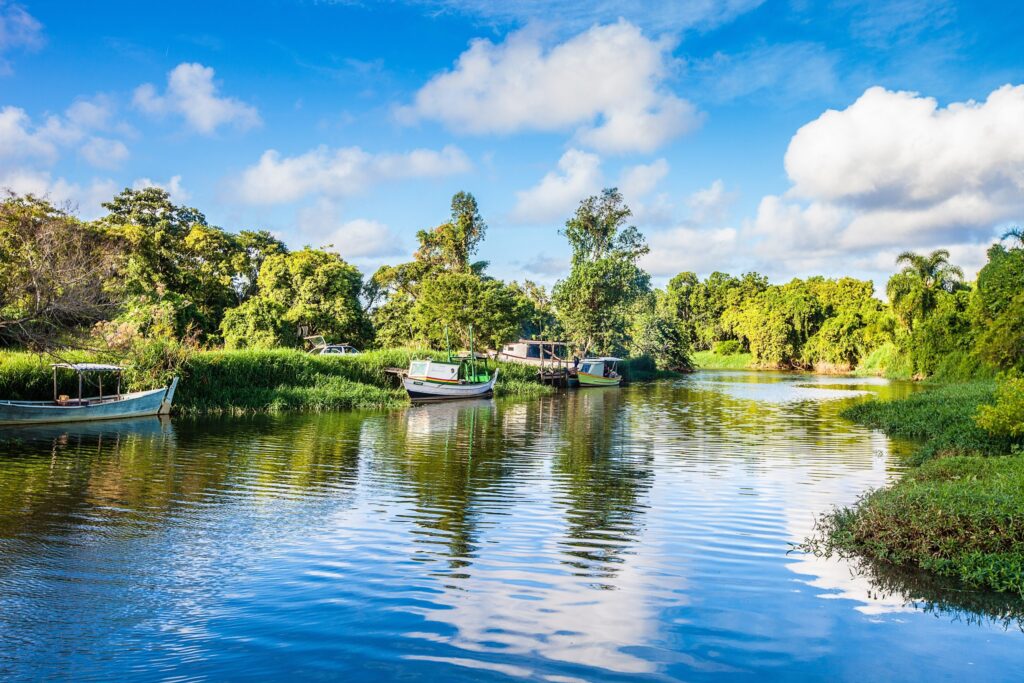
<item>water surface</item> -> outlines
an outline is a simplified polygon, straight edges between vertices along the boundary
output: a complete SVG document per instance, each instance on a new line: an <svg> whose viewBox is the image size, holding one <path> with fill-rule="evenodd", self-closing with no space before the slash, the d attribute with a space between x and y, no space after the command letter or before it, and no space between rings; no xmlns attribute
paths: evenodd
<svg viewBox="0 0 1024 683"><path fill-rule="evenodd" d="M909 387L871 380L740 372L704 372L676 382L579 391L526 402L491 400L422 406L400 411L167 422L156 420L0 432L0 679L177 680L272 679L568 681L665 680L963 680L1015 680L1024 666L1020 603L904 572L789 552L810 532L816 515L900 476L895 454L910 447L837 417L848 402L905 393Z"/></svg>

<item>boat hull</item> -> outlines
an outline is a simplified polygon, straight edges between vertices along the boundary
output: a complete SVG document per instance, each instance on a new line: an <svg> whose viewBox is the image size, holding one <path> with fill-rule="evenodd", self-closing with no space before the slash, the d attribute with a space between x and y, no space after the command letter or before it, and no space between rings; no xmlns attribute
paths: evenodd
<svg viewBox="0 0 1024 683"><path fill-rule="evenodd" d="M619 386L621 382L621 377L608 377L593 375L587 373L579 372L577 375L578 382L580 387L608 387Z"/></svg>
<svg viewBox="0 0 1024 683"><path fill-rule="evenodd" d="M496 370L490 381L483 383L445 383L410 377L403 377L403 384L410 398L415 401L442 400L450 400L487 397L492 395L498 374Z"/></svg>
<svg viewBox="0 0 1024 683"><path fill-rule="evenodd" d="M174 378L170 386L154 390L127 394L120 399L83 405L61 406L47 402L0 401L0 426L8 426L34 424L48 424L121 419L127 418L169 414L178 378Z"/></svg>

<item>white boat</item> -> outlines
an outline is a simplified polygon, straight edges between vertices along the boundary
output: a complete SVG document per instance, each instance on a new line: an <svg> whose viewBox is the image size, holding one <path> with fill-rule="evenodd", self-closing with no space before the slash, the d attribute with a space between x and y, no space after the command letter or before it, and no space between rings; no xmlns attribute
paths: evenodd
<svg viewBox="0 0 1024 683"><path fill-rule="evenodd" d="M498 375L497 369L490 375L487 370L475 370L475 363L470 363L469 359L458 359L460 362L439 362L431 360L413 360L403 380L403 384L410 398L417 401L486 397L492 395Z"/></svg>
<svg viewBox="0 0 1024 683"><path fill-rule="evenodd" d="M169 414L178 381L176 376L169 386L152 390L127 393L120 393L122 366L87 363L70 364L63 363L53 365L54 377L54 398L50 401L34 401L0 400L0 426L73 422L120 419L135 417ZM70 369L78 374L78 398L58 395L57 390L57 369ZM87 375L97 375L99 379L99 395L90 397L83 396L83 378ZM116 392L104 396L102 378L104 373L116 375Z"/></svg>

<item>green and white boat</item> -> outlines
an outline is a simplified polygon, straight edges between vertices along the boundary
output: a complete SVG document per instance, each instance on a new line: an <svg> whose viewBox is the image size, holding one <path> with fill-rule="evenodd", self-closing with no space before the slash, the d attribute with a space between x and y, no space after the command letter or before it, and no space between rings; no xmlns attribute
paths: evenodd
<svg viewBox="0 0 1024 683"><path fill-rule="evenodd" d="M604 387L617 386L621 384L622 378L617 369L618 364L622 359L614 357L598 357L594 358L584 358L580 363L577 370L577 376L580 387Z"/></svg>
<svg viewBox="0 0 1024 683"><path fill-rule="evenodd" d="M410 366L403 379L403 385L411 399L416 401L462 399L467 398L480 398L493 395L494 386L498 375L497 368L491 373L486 366L486 357L481 358L473 352L472 327L470 327L470 352L468 356L461 357L452 355L449 347L447 362L440 362L428 359L410 361Z"/></svg>

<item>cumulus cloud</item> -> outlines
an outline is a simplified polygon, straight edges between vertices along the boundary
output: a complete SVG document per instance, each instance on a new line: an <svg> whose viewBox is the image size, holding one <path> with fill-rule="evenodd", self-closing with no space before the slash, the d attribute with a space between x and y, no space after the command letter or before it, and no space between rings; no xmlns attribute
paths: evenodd
<svg viewBox="0 0 1024 683"><path fill-rule="evenodd" d="M515 132L525 130L550 131L574 131L577 144L609 152L649 152L698 126L702 118L693 105L670 91L666 84L674 69L671 41L648 39L637 26L620 19L617 23L594 27L548 49L535 31L525 30L511 34L499 45L485 39L474 40L452 69L434 77L417 92L411 105L397 110L402 121L437 120L456 131L477 134Z"/></svg>
<svg viewBox="0 0 1024 683"><path fill-rule="evenodd" d="M318 242L323 245L329 245L344 258L352 260L366 260L398 255L404 252L401 242L389 226L376 220L361 218L345 221L341 220L337 205L329 200L321 199L310 206L300 209L297 215L297 226L305 236Z"/></svg>
<svg viewBox="0 0 1024 683"><path fill-rule="evenodd" d="M892 92L879 87L870 88L854 103L843 111L830 110L800 129L791 141L785 157L785 168L794 185L788 194L792 199L829 204L849 212L849 222L836 232L839 245L850 248L924 245L939 240L956 242L991 234L995 224L1024 215L1024 136L1020 136L1020 122L1024 120L1024 86L1004 86L992 92L984 102L969 101L940 107L934 99L909 92Z"/></svg>
<svg viewBox="0 0 1024 683"><path fill-rule="evenodd" d="M661 158L649 164L641 164L630 167L624 170L621 175L618 187L628 201L632 199L639 199L651 193L670 170L669 164L665 159Z"/></svg>
<svg viewBox="0 0 1024 683"><path fill-rule="evenodd" d="M63 178L53 178L50 172L28 169L14 169L0 173L0 188L19 194L30 194L45 198L58 205L68 204L80 214L82 218L93 219L103 214L102 202L107 201L117 192L117 184L111 179L93 179L86 185L70 182Z"/></svg>
<svg viewBox="0 0 1024 683"><path fill-rule="evenodd" d="M116 169L129 157L129 151L126 145L118 140L95 136L89 138L80 149L80 153L86 161L97 168Z"/></svg>
<svg viewBox="0 0 1024 683"><path fill-rule="evenodd" d="M738 233L736 229L730 227L710 229L684 225L669 229L652 233L648 237L650 252L642 258L641 265L654 276L671 276L683 271L705 272L712 264L719 268L726 268L736 251Z"/></svg>
<svg viewBox="0 0 1024 683"><path fill-rule="evenodd" d="M40 48L44 42L41 23L26 11L20 4L0 1L0 76L9 74L13 71L6 55L19 50L32 50Z"/></svg>
<svg viewBox="0 0 1024 683"><path fill-rule="evenodd" d="M255 165L248 167L235 182L235 193L240 200L252 204L273 204L290 202L312 194L321 194L337 197L356 194L379 182L396 179L438 177L467 172L473 165L459 148L448 145L440 150L418 149L405 153L388 153L372 154L358 147L332 149L322 146L295 157L282 157L277 150L266 150Z"/></svg>
<svg viewBox="0 0 1024 683"><path fill-rule="evenodd" d="M223 125L232 124L242 130L260 125L261 120L256 108L237 99L221 95L219 91L219 84L214 81L214 68L197 63L181 63L169 72L166 90L161 96L154 85L147 83L140 86L134 92L133 103L138 109L153 115L177 114L183 117L189 127L200 133L210 135Z"/></svg>
<svg viewBox="0 0 1024 683"><path fill-rule="evenodd" d="M785 195L763 197L755 218L744 227L759 258L793 272L826 269L840 260L882 275L893 271L895 255L902 250L948 248L963 259L968 274L981 263L983 250L1004 223L1024 219L1024 140L1019 132L1024 116L1024 86L1006 85L990 93L986 100L959 102L941 108L933 98L872 87L845 110L830 110L798 130L789 144L784 163L793 185Z"/></svg>
<svg viewBox="0 0 1024 683"><path fill-rule="evenodd" d="M538 184L530 188L516 193L517 201L512 213L512 219L524 223L541 223L565 219L573 212L581 200L600 191L602 186L601 161L597 155L570 148L558 161L558 170L547 173Z"/></svg>
<svg viewBox="0 0 1024 683"><path fill-rule="evenodd" d="M692 194L687 198L687 204L691 211L692 219L699 223L706 223L724 220L726 214L737 199L737 194L726 190L724 183L721 179L716 179L709 187L700 189Z"/></svg>
<svg viewBox="0 0 1024 683"><path fill-rule="evenodd" d="M179 205L187 203L191 199L191 194L182 186L182 175L175 175L165 182L157 182L147 177L139 178L133 181L132 189L139 190L151 187L162 189L168 192L172 202Z"/></svg>
<svg viewBox="0 0 1024 683"><path fill-rule="evenodd" d="M62 115L52 114L47 116L40 122L34 122L25 110L10 105L0 109L0 159L28 163L34 167L52 165L59 159L61 149L85 142L79 151L88 162L100 168L113 168L128 157L128 150L123 142L103 137L91 136L92 131L110 129L113 107L107 98L99 96L92 99L79 98Z"/></svg>

